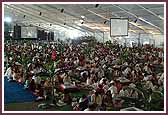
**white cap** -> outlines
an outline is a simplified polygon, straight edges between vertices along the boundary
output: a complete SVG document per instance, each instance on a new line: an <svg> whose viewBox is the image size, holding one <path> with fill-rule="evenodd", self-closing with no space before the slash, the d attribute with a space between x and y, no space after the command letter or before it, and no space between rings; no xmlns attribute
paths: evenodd
<svg viewBox="0 0 168 115"><path fill-rule="evenodd" d="M32 79L35 79L35 76L33 76Z"/></svg>
<svg viewBox="0 0 168 115"><path fill-rule="evenodd" d="M132 83L128 86L135 88L136 86L136 85Z"/></svg>
<svg viewBox="0 0 168 115"><path fill-rule="evenodd" d="M110 83L114 83L114 81L112 79Z"/></svg>

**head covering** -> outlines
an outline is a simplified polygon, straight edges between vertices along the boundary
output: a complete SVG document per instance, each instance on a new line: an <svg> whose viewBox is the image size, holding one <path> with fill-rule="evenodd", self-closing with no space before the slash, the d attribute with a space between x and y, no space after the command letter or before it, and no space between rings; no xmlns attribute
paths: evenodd
<svg viewBox="0 0 168 115"><path fill-rule="evenodd" d="M35 76L33 76L32 79L35 79Z"/></svg>
<svg viewBox="0 0 168 115"><path fill-rule="evenodd" d="M135 84L131 83L129 86L133 88L137 87L136 86Z"/></svg>

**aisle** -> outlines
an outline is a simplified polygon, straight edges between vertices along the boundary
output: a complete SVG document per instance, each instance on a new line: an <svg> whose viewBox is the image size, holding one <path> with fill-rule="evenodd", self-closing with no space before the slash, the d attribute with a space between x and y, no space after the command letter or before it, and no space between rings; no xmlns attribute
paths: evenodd
<svg viewBox="0 0 168 115"><path fill-rule="evenodd" d="M17 103L30 102L34 101L36 98L37 97L33 95L30 91L23 89L23 85L16 82L8 82L6 77L5 79L4 77L4 102L5 104L12 103Z"/></svg>

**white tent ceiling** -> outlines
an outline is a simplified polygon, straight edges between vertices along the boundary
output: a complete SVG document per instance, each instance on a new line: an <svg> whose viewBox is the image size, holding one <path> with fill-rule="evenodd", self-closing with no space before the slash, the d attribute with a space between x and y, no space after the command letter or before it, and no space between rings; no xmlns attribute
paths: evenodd
<svg viewBox="0 0 168 115"><path fill-rule="evenodd" d="M105 32L109 32L110 30L110 18L123 17L129 18L129 30L130 32L139 33L144 33L163 34L164 30L164 4L98 4L98 7L94 7L97 5L95 4L5 4L4 7L4 13L5 17L11 17L14 24L28 25L39 26L39 27L55 31L57 31L61 28L76 29L82 31L88 31L93 32L97 30ZM85 23L81 24L81 22L83 19ZM85 16L84 20L83 18L82 20L81 16ZM63 10L63 12L60 11ZM40 14L41 11L41 16Z"/></svg>

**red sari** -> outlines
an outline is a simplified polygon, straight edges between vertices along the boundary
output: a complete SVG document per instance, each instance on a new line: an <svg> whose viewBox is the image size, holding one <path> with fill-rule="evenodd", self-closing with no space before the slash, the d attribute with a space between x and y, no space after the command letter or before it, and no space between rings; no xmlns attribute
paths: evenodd
<svg viewBox="0 0 168 115"><path fill-rule="evenodd" d="M56 61L57 55L56 51L54 50L52 50L52 56L51 56L53 61Z"/></svg>

